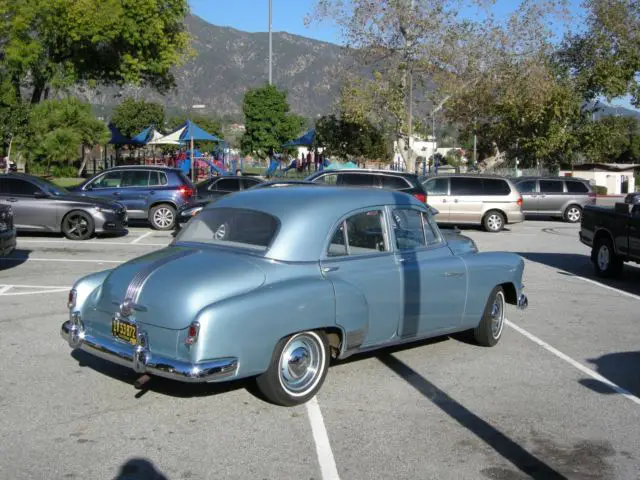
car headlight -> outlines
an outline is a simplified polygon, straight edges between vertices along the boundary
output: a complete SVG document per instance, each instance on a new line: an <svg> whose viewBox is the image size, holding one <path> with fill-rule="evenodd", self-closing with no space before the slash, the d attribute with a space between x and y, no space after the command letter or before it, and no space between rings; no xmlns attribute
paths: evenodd
<svg viewBox="0 0 640 480"><path fill-rule="evenodd" d="M96 212L104 213L115 214L116 212L115 210L111 208L99 207L96 206L92 209Z"/></svg>

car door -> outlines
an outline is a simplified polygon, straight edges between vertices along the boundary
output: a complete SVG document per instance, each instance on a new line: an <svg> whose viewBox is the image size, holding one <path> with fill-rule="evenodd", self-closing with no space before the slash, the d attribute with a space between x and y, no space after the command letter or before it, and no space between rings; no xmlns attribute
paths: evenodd
<svg viewBox="0 0 640 480"><path fill-rule="evenodd" d="M443 177L436 177L428 179L424 184L424 187L427 193L427 204L438 210L439 213L434 217L437 222L445 223L449 221L449 184L450 186L449 178Z"/></svg>
<svg viewBox="0 0 640 480"><path fill-rule="evenodd" d="M482 221L483 203L483 196L482 179L475 177L450 177L449 221L453 223L470 224L477 224Z"/></svg>
<svg viewBox="0 0 640 480"><path fill-rule="evenodd" d="M119 201L120 199L120 189L123 171L117 170L107 172L97 177L83 188L83 194L90 196Z"/></svg>
<svg viewBox="0 0 640 480"><path fill-rule="evenodd" d="M59 230L59 221L56 202L43 192L41 188L35 183L23 178L9 177L0 178L0 198L3 204L10 205L14 212L14 223L17 228L23 230L46 231L55 231Z"/></svg>
<svg viewBox="0 0 640 480"><path fill-rule="evenodd" d="M545 215L558 215L563 213L562 208L565 199L564 192L564 182L561 180L557 180L539 179L538 212Z"/></svg>
<svg viewBox="0 0 640 480"><path fill-rule="evenodd" d="M524 180L517 183L516 186L523 199L522 210L524 214L536 214L538 211L538 188L536 180Z"/></svg>
<svg viewBox="0 0 640 480"><path fill-rule="evenodd" d="M397 335L402 338L420 337L437 332L454 329L461 325L465 307L467 283L467 274L465 262L449 249L433 219L428 213L413 207L392 208L390 216L392 237L394 243L396 260L401 270L402 300L401 320Z"/></svg>
<svg viewBox="0 0 640 480"><path fill-rule="evenodd" d="M113 196L125 206L129 214L134 218L147 216L148 207L150 194L149 179L151 171L147 170L135 170L126 170L122 172L122 179L117 194Z"/></svg>
<svg viewBox="0 0 640 480"><path fill-rule="evenodd" d="M331 281L334 287L336 303L336 318L339 323L342 318L357 318L365 312L367 326L362 346L373 345L392 339L396 334L400 317L401 282L400 271L388 240L384 206L353 212L340 222L335 228L325 255L320 264L324 276Z"/></svg>

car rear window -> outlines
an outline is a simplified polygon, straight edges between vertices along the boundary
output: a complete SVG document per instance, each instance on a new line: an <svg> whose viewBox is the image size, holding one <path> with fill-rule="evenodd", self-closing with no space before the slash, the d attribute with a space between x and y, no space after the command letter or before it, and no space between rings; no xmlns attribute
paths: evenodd
<svg viewBox="0 0 640 480"><path fill-rule="evenodd" d="M382 175L381 177L382 183L382 187L397 190L407 189L411 187L407 180L401 177L396 176L392 176Z"/></svg>
<svg viewBox="0 0 640 480"><path fill-rule="evenodd" d="M567 191L571 193L589 193L589 188L583 182L573 181L567 181L565 182L567 189Z"/></svg>
<svg viewBox="0 0 640 480"><path fill-rule="evenodd" d="M182 183L188 186L192 186L193 185L190 179L181 171L177 171L177 176L181 182Z"/></svg>
<svg viewBox="0 0 640 480"><path fill-rule="evenodd" d="M213 208L204 210L192 219L176 238L176 242L182 241L209 244L215 244L254 249L265 250L271 244L277 233L279 226L279 219L266 213L253 210L234 208Z"/></svg>

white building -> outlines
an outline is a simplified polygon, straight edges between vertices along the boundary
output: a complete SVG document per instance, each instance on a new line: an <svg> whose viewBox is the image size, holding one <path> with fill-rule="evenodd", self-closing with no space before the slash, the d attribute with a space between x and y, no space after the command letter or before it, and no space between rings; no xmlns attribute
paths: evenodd
<svg viewBox="0 0 640 480"><path fill-rule="evenodd" d="M588 164L575 165L571 171L563 170L559 171L559 176L571 176L588 180L593 184L602 187L607 187L607 195L622 195L636 190L634 173L640 169L640 165L636 164L618 164L590 163Z"/></svg>

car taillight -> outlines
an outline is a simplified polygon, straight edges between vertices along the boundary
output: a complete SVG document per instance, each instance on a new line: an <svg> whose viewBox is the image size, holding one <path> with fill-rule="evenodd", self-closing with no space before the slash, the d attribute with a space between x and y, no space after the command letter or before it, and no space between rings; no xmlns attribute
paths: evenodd
<svg viewBox="0 0 640 480"><path fill-rule="evenodd" d="M592 192L590 192L589 194L588 192L588 197L591 198L596 198L596 193Z"/></svg>
<svg viewBox="0 0 640 480"><path fill-rule="evenodd" d="M187 336L185 340L185 344L188 345L192 345L196 343L198 339L199 332L200 326L199 322L192 322L189 327L187 332Z"/></svg>
<svg viewBox="0 0 640 480"><path fill-rule="evenodd" d="M519 196L517 200L517 204L520 206L524 205L523 204L523 200L522 196Z"/></svg>
<svg viewBox="0 0 640 480"><path fill-rule="evenodd" d="M418 199L420 202L424 203L428 202L427 201L426 195L420 193L416 193L415 195L414 193L414 197Z"/></svg>
<svg viewBox="0 0 640 480"><path fill-rule="evenodd" d="M185 186L181 186L179 189L179 193L185 197L188 198L192 196L193 194L193 189L190 188Z"/></svg>
<svg viewBox="0 0 640 480"><path fill-rule="evenodd" d="M77 291L75 289L71 289L68 296L68 308L71 309L75 307L77 295Z"/></svg>

